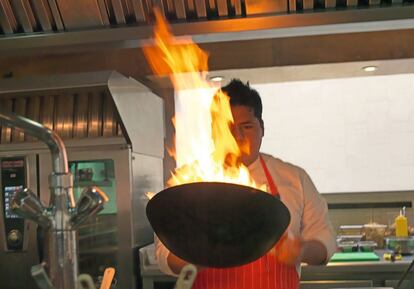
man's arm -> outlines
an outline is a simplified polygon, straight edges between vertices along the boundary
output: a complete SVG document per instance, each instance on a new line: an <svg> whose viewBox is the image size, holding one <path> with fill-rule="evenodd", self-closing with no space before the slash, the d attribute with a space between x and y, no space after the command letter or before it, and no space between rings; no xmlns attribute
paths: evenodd
<svg viewBox="0 0 414 289"><path fill-rule="evenodd" d="M312 181L308 175L304 170L301 170L301 180L304 197L304 209L302 219L302 260L300 261L314 265L318 265L327 263L332 255L336 250L336 246L335 233L329 220L328 209L326 201L318 192Z"/></svg>
<svg viewBox="0 0 414 289"><path fill-rule="evenodd" d="M164 273L168 275L171 275L176 276L180 273L180 269L178 263L174 265L174 258L170 257L171 253L162 243L155 234L154 242L155 241L156 256L158 265L160 270Z"/></svg>
<svg viewBox="0 0 414 289"><path fill-rule="evenodd" d="M274 248L269 253L274 254L278 261L286 264L293 265L303 262L312 265L321 265L326 263L327 257L327 250L325 245L321 241L315 240L304 240L299 237L295 237L288 234L285 234L281 239Z"/></svg>

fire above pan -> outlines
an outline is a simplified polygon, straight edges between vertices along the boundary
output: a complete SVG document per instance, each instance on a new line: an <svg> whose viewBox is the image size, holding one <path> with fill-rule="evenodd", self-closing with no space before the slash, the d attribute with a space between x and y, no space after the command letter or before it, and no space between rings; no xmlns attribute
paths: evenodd
<svg viewBox="0 0 414 289"><path fill-rule="evenodd" d="M244 265L257 259L273 247L283 234L290 222L290 215L288 210L278 198L259 190L249 187L234 184L214 182L200 182L171 187L156 194L149 202L146 209L147 216L155 232L163 244L175 255L191 263L202 266L220 268Z"/></svg>

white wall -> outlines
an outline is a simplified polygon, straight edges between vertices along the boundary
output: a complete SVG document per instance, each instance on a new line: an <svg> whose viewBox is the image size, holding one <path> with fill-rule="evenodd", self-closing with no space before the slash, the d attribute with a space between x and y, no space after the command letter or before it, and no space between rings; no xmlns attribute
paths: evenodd
<svg viewBox="0 0 414 289"><path fill-rule="evenodd" d="M307 170L320 192L345 192L410 190L414 189L414 73L405 75L377 76L357 78L278 83L252 86L261 94L264 107L265 135L262 147L262 151L275 155L285 160L301 166Z"/></svg>
<svg viewBox="0 0 414 289"><path fill-rule="evenodd" d="M356 78L276 83L252 86L258 90L262 97L264 108L265 135L262 147L263 151L305 168L321 193L409 190L414 190L414 74L362 77ZM191 142L189 135L200 134L197 119L191 119L191 114L199 108L194 90L180 92L176 98L177 126L177 152L179 156L190 150ZM212 94L214 90L210 90L207 94Z"/></svg>

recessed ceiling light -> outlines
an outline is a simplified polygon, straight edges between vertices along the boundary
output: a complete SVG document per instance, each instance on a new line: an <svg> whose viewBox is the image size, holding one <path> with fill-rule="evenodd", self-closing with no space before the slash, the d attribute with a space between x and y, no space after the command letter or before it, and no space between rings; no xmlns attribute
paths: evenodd
<svg viewBox="0 0 414 289"><path fill-rule="evenodd" d="M372 72L378 70L378 67L376 66L366 66L362 68L365 72Z"/></svg>
<svg viewBox="0 0 414 289"><path fill-rule="evenodd" d="M212 76L208 79L210 79L210 81L215 82L220 82L225 78L222 76Z"/></svg>

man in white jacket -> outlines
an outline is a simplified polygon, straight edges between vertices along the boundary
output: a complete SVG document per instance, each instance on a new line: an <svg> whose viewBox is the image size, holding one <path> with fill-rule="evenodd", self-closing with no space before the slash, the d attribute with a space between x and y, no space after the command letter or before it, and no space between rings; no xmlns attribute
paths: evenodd
<svg viewBox="0 0 414 289"><path fill-rule="evenodd" d="M291 220L284 238L279 241L275 248L258 260L244 266L222 269L204 268L198 275L193 288L211 289L232 288L276 288L280 289L299 288L300 263L317 264L323 264L327 262L336 249L334 233L328 217L328 212L326 203L320 195L306 172L301 168L271 156L259 152L264 132L264 123L262 119L262 104L259 94L247 84L245 84L239 80L233 80L221 90L229 96L234 121L232 132L242 151L241 162L248 168L253 179L260 185L265 184L268 188L268 192L279 196L290 212ZM168 274L176 275L186 263L168 251L160 241L156 240L156 252L159 265L161 270Z"/></svg>

